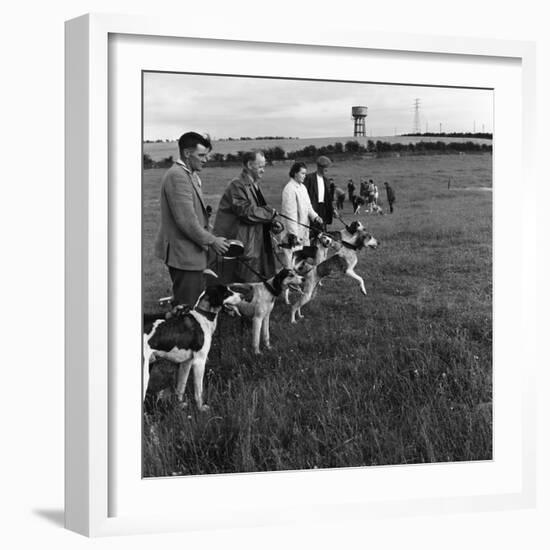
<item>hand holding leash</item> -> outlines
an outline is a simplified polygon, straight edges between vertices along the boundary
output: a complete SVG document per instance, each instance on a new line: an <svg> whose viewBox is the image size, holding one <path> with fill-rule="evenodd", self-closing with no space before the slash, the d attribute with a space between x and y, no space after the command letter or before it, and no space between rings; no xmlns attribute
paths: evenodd
<svg viewBox="0 0 550 550"><path fill-rule="evenodd" d="M214 237L214 240L211 246L216 254L221 255L223 255L227 250L229 246L225 238L221 237Z"/></svg>
<svg viewBox="0 0 550 550"><path fill-rule="evenodd" d="M345 229L349 231L349 226L343 218L340 212L338 212L335 210L333 214L336 219L337 219L344 225Z"/></svg>

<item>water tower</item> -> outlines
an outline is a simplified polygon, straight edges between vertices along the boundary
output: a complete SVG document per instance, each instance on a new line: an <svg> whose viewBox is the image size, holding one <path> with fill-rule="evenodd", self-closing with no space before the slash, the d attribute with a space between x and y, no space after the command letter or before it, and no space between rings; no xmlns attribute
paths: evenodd
<svg viewBox="0 0 550 550"><path fill-rule="evenodd" d="M364 106L352 106L352 117L354 121L354 136L359 136L366 137L366 119L367 115L368 107Z"/></svg>

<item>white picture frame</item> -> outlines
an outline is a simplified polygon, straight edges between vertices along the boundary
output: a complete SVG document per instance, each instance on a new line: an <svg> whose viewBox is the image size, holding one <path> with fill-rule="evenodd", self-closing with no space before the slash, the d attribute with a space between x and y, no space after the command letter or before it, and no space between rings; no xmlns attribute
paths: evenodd
<svg viewBox="0 0 550 550"><path fill-rule="evenodd" d="M534 128L535 52L533 43L479 39L464 39L335 30L318 34L314 27L301 29L299 45L292 29L220 29L196 22L193 36L183 36L180 22L154 18L106 15L88 15L66 22L66 527L81 534L96 536L261 525L431 513L509 509L535 505L535 411L534 298L529 287L536 254L528 235L534 233L535 221L523 203L516 217L514 235L505 236L505 219L500 215L503 196L514 178L527 182L531 177ZM294 64L301 56L309 56L309 76L328 77L321 60L340 58L338 78L345 78L348 56L384 56L388 82L430 84L424 73L432 63L453 68L430 76L432 84L464 85L467 68L472 85L489 85L493 77L497 103L495 109L495 209L494 250L496 343L494 356L495 378L495 456L492 462L468 465L436 465L195 477L158 480L138 480L140 454L134 451L142 417L134 415L140 408L140 340L135 338L139 317L130 312L128 326L120 326L120 300L138 290L131 283L126 290L117 285L117 263L133 266L139 257L139 239L131 240L139 210L140 195L116 185L119 164L135 161L133 176L141 170L141 121L130 116L141 91L131 88L141 70L172 70L174 62L182 72L204 72L204 58L194 62L178 55L178 48L201 48L203 44L211 54L210 71L214 72L220 50L227 49L225 63L253 76L303 76L304 66ZM261 58L274 53L270 63L252 71L239 56L240 47ZM184 489L187 496L171 514L159 508L160 496L168 502ZM120 366L120 344L123 338L133 349L126 366ZM115 100L123 85L130 86L123 106ZM508 246L522 251L511 263L505 252ZM515 103L516 111L505 117L501 115ZM125 198L125 214L120 210L121 198ZM462 482L460 475L471 479L471 485ZM135 380L127 377L135 365ZM206 494L207 506L198 506Z"/></svg>

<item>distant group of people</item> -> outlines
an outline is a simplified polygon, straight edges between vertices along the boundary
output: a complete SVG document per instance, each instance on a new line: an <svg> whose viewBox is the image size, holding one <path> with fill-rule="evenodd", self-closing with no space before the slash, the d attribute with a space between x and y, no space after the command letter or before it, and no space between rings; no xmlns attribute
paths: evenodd
<svg viewBox="0 0 550 550"><path fill-rule="evenodd" d="M359 195L355 193L356 188L352 178L350 178L347 185L348 197L354 208L355 211L359 203L361 205L366 204L368 212L375 212L382 213L380 202L379 190L373 179L361 178L360 184ZM390 212L392 214L394 210L393 206L395 202L395 192L388 182L384 182L386 197Z"/></svg>
<svg viewBox="0 0 550 550"><path fill-rule="evenodd" d="M276 269L271 231L275 224L283 224L287 232L296 235L303 246L309 244L309 226L323 230L332 223L334 211L333 198L335 192L326 176L331 160L325 156L318 157L316 171L308 173L305 163L296 162L290 167L289 180L283 189L280 222L276 219L278 212L267 203L261 188L261 180L265 171L266 159L261 150L243 154L241 174L229 182L220 200L213 226L208 222L212 211L205 203L200 175L212 148L209 138L195 132L187 132L178 139L180 158L164 174L161 184L161 214L160 227L155 246L156 255L166 264L171 278L174 304L194 304L205 287L205 271L210 265L223 282L248 282L273 277ZM233 239L241 241L244 246L243 258L247 261L226 261L223 257Z"/></svg>

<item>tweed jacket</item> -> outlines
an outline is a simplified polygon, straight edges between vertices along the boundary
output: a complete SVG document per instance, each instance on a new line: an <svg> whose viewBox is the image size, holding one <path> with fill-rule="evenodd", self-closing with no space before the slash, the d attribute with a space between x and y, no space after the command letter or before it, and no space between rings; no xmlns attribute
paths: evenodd
<svg viewBox="0 0 550 550"><path fill-rule="evenodd" d="M162 179L160 201L161 213L160 226L155 246L155 254L169 266L184 270L197 271L207 268L207 247L213 243L214 237L208 230L208 219L205 205L200 186L200 181L197 174L192 174L183 164L175 163L166 172Z"/></svg>
<svg viewBox="0 0 550 550"><path fill-rule="evenodd" d="M313 209L318 212L319 210L319 203L317 179L317 172L312 172L314 173L307 174L304 183L309 195ZM325 211L323 218L326 224L331 224L333 220L333 211L332 198L327 178L323 177L325 189L324 199Z"/></svg>

